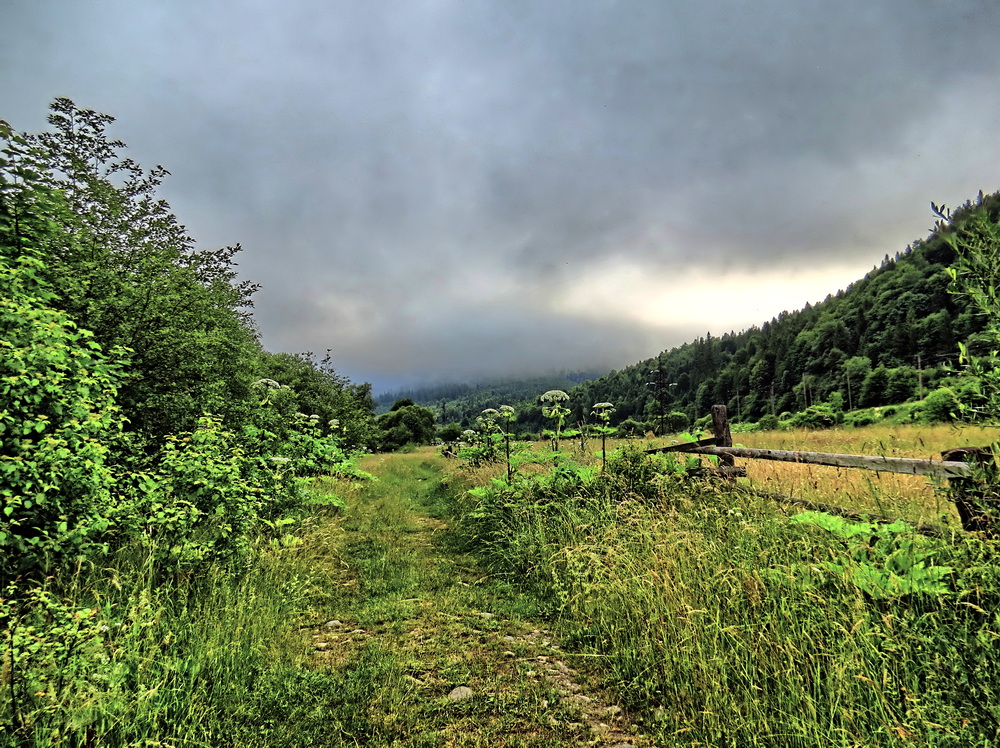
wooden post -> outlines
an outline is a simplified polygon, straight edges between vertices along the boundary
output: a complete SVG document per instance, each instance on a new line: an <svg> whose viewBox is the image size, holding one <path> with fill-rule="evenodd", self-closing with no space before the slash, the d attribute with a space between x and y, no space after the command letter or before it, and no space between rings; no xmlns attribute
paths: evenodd
<svg viewBox="0 0 1000 748"><path fill-rule="evenodd" d="M716 446L723 447L733 447L731 432L727 416L727 409L725 405L713 405L711 411L714 436L716 440ZM719 456L719 464L724 473L726 468L732 468L735 464L735 460L732 456L726 455Z"/></svg>
<svg viewBox="0 0 1000 748"><path fill-rule="evenodd" d="M999 506L985 497L982 484L975 476L964 478L949 478L949 492L957 508L964 530L971 532L984 532L993 537L994 533L991 527L992 515L1000 510ZM993 460L991 448L966 447L947 450L941 453L944 460L962 460L973 465L980 465L983 472L988 471ZM988 503L993 503L993 507L986 507Z"/></svg>

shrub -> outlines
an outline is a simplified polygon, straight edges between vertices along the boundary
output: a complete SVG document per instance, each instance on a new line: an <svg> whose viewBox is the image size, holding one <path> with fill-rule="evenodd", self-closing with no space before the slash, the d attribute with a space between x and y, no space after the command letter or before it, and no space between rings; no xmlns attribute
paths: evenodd
<svg viewBox="0 0 1000 748"><path fill-rule="evenodd" d="M86 330L79 329L65 314L49 306L54 298L40 278L41 262L27 255L11 262L0 257L0 288L6 289L0 300L0 461L0 576L47 570L91 553L102 541L101 534L108 524L104 515L113 478L106 460L108 442L120 432L122 422L114 403L120 368L108 359Z"/></svg>
<svg viewBox="0 0 1000 748"><path fill-rule="evenodd" d="M775 430L779 429L780 425L778 417L772 414L766 414L760 418L757 425L759 430L766 431Z"/></svg>
<svg viewBox="0 0 1000 748"><path fill-rule="evenodd" d="M646 432L647 428L646 424L631 418L627 418L618 425L618 433L624 437L642 437Z"/></svg>
<svg viewBox="0 0 1000 748"><path fill-rule="evenodd" d="M942 387L930 393L923 402L922 412L924 420L935 422L945 422L955 420L961 411L961 403L953 390L947 387Z"/></svg>
<svg viewBox="0 0 1000 748"><path fill-rule="evenodd" d="M691 421L687 414L681 411L674 411L666 415L666 425L669 433L676 433L684 431L690 427Z"/></svg>
<svg viewBox="0 0 1000 748"><path fill-rule="evenodd" d="M791 420L793 426L801 428L829 428L837 425L837 415L828 404L818 404L808 407L806 410L794 415Z"/></svg>
<svg viewBox="0 0 1000 748"><path fill-rule="evenodd" d="M847 413L844 418L845 425L853 427L859 427L871 425L878 422L879 418L873 409L865 409Z"/></svg>

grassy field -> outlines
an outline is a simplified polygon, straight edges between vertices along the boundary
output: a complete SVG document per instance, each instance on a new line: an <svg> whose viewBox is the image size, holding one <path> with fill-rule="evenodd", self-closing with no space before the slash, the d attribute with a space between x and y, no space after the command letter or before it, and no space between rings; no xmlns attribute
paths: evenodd
<svg viewBox="0 0 1000 748"><path fill-rule="evenodd" d="M864 470L757 460L739 460L738 464L747 469L747 479L741 482L761 490L907 520L918 523L959 525L958 516L952 504L942 493L940 484L921 476L869 472ZM941 424L914 424L910 425L879 425L856 428L838 428L819 430L802 429L733 434L734 445L753 448L931 459L939 460L944 449L966 446L983 446L1000 441L1000 428ZM600 440L590 438L581 452L578 441L565 441L561 448L575 460L588 465L600 465ZM608 440L608 452L627 445L649 448L677 443L677 438L640 440ZM546 445L538 442L532 449L544 452Z"/></svg>
<svg viewBox="0 0 1000 748"><path fill-rule="evenodd" d="M323 518L295 554L296 564L314 571L309 607L294 629L308 652L296 671L286 671L284 687L272 687L247 710L252 729L242 731L235 744L249 746L433 746L555 748L580 745L645 745L629 715L613 694L601 688L592 675L593 663L564 650L549 625L553 607L507 577L490 575L448 525L448 508L468 484L462 475L445 476L445 461L426 449L416 453L369 457L359 465L378 479L345 487L331 483L349 507L342 515Z"/></svg>
<svg viewBox="0 0 1000 748"><path fill-rule="evenodd" d="M992 746L1000 744L1000 681L994 664L1000 647L1000 582L995 543L959 536L929 539L898 526L857 525L810 515L727 484L682 478L639 451L649 445L619 443L605 473L593 439L583 449L566 442L556 459L546 445L537 445L508 485L504 464L476 468L427 448L404 454L368 456L362 464L378 481L317 481L317 491L339 494L347 510L321 509L292 534L267 540L247 570L192 579L158 580L139 558L123 557L68 588L39 590L61 635L32 643L26 618L15 633L30 645L2 661L0 715L20 728L0 735L1 746L434 746L749 746L801 748L817 746ZM850 485L857 473L762 462L747 482L817 500L933 519L950 511L927 485L888 484L884 476ZM909 427L738 435L736 442L763 447L928 457L951 445L989 443L994 433Z"/></svg>
<svg viewBox="0 0 1000 748"><path fill-rule="evenodd" d="M990 746L1000 742L1000 683L992 664L1000 642L1000 586L993 543L957 535L947 539L928 539L899 526L856 525L833 517L798 515L802 511L714 481L692 481L663 473L662 466L635 450L611 459L607 473L571 464L509 484L497 483L466 497L458 521L495 572L521 580L558 607L558 629L566 644L598 657L628 706L645 714L649 738L661 746ZM836 472L749 478L770 488L833 503L936 519L951 509L924 486L885 485L871 478L849 487ZM754 434L755 446L927 457L956 444L989 442L989 434L935 429L859 430L848 432ZM565 446L568 458L596 464L591 451ZM483 469L477 478L482 483L499 472Z"/></svg>
<svg viewBox="0 0 1000 748"><path fill-rule="evenodd" d="M957 524L958 518L953 506L942 494L938 485L924 477L810 465L748 460L741 463L747 467L749 482L756 487L803 498L898 517L917 522ZM964 446L984 446L1000 440L1000 429L935 424L930 425L878 426L811 431L805 430L740 434L734 436L734 444L759 448L931 459L940 459L943 450Z"/></svg>

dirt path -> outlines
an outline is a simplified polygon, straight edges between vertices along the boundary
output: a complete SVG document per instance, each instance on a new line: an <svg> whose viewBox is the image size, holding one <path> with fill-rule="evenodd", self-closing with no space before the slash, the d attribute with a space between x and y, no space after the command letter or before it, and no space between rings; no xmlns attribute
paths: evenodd
<svg viewBox="0 0 1000 748"><path fill-rule="evenodd" d="M440 746L647 746L631 716L598 684L591 662L563 650L545 624L537 602L511 584L491 578L459 547L440 511L440 467L418 455L396 455L364 465L381 479L359 489L347 500L351 509L338 523L336 539L338 562L330 583L338 587L324 620L302 630L313 648L313 666L372 673L383 693L368 706L367 720L377 734L357 737L358 744Z"/></svg>

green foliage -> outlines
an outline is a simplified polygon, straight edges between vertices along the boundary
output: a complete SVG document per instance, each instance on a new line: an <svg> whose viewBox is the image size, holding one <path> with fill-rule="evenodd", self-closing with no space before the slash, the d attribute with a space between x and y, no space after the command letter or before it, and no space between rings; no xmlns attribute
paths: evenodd
<svg viewBox="0 0 1000 748"><path fill-rule="evenodd" d="M553 422L554 426L552 433L552 445L554 451L558 450L561 430L567 416L572 412L562 404L570 399L568 394L561 390L550 390L540 395L539 400L541 404L542 414Z"/></svg>
<svg viewBox="0 0 1000 748"><path fill-rule="evenodd" d="M35 724L64 719L66 708L76 700L84 701L98 699L108 684L92 665L92 659L104 657L105 633L107 629L94 607L82 608L60 599L47 588L32 586L21 595L12 584L0 590L0 634L3 638L2 673L9 709L0 709L1 716L6 711L10 715L6 721L0 716L0 729L28 735ZM57 744L59 730L55 730L51 742L46 741L34 744Z"/></svg>
<svg viewBox="0 0 1000 748"><path fill-rule="evenodd" d="M434 439L435 429L434 412L401 399L389 412L376 417L376 427L378 431L376 444L380 451L391 451L399 449L409 444L428 444Z"/></svg>
<svg viewBox="0 0 1000 748"><path fill-rule="evenodd" d="M948 387L941 387L928 394L922 405L922 415L925 420L932 422L946 422L956 420L961 412L961 402L953 390Z"/></svg>
<svg viewBox="0 0 1000 748"><path fill-rule="evenodd" d="M887 367L879 366L869 372L862 384L860 396L860 404L864 407L870 407L890 404L893 400L888 396L889 382L889 373Z"/></svg>
<svg viewBox="0 0 1000 748"><path fill-rule="evenodd" d="M490 408L483 411L478 421L479 431L470 429L460 433L459 437L463 439L458 456L466 460L471 467L477 467L502 461L506 463L508 480L512 479L515 468L515 451L512 445L512 435L509 430L510 426L516 419L516 412L511 406L501 405L499 409Z"/></svg>
<svg viewBox="0 0 1000 748"><path fill-rule="evenodd" d="M980 192L977 202L968 204L953 212L932 203L933 211L948 224L939 223L939 229L948 243L956 252L955 264L948 270L953 294L967 300L985 322L985 335L990 347L987 352L978 355L966 346L961 346L962 361L968 365L971 373L980 380L985 401L980 408L972 410L968 415L993 420L1000 418L1000 327L1000 192L986 197Z"/></svg>
<svg viewBox="0 0 1000 748"><path fill-rule="evenodd" d="M136 477L134 500L121 502L118 522L152 549L159 564L168 569L197 567L209 562L234 563L246 558L251 540L260 529L269 504L292 504L298 487L288 479L295 475L291 469L284 471L280 463L274 465L266 476L243 450L234 434L224 430L218 417L203 417L195 431L167 437L154 473Z"/></svg>
<svg viewBox="0 0 1000 748"><path fill-rule="evenodd" d="M199 250L157 193L167 170L158 167L146 173L132 160L119 155L125 144L107 137L112 117L76 107L69 99L56 99L49 120L52 130L31 136L7 131L0 166L0 248L8 258L29 250L46 259L43 276L59 299L59 305L78 326L91 331L104 350L128 347L130 364L119 385L118 402L132 430L153 437L192 428L203 412L237 413L250 385L258 346L246 312L255 285L237 281L234 258L240 249Z"/></svg>
<svg viewBox="0 0 1000 748"><path fill-rule="evenodd" d="M845 414L844 424L848 426L859 427L870 425L879 422L879 414L872 408L854 411Z"/></svg>
<svg viewBox="0 0 1000 748"><path fill-rule="evenodd" d="M940 544L914 532L910 526L900 521L889 524L854 522L822 512L807 511L791 517L790 522L811 525L821 528L843 541L844 554L836 560L823 562L824 568L854 585L875 599L889 599L911 594L948 594L948 580L953 571L952 567L934 565L928 562L940 551Z"/></svg>
<svg viewBox="0 0 1000 748"><path fill-rule="evenodd" d="M374 435L374 405L368 384L356 385L335 372L329 351L320 362L309 352L297 354L261 352L259 370L262 379L276 382L290 391L289 402L283 409L281 417L286 424L291 413L299 412L317 416L320 428L325 433L337 433L347 449L355 449L370 445Z"/></svg>
<svg viewBox="0 0 1000 748"><path fill-rule="evenodd" d="M838 422L838 413L828 404L822 404L813 405L794 415L791 420L791 426L798 428L808 428L817 429L834 427Z"/></svg>
<svg viewBox="0 0 1000 748"><path fill-rule="evenodd" d="M28 137L0 124L0 378L0 744L6 745L133 745L170 742L217 745L222 739L202 725L204 698L215 680L241 688L263 665L261 651L299 610L271 617L262 636L257 618L290 580L285 578L251 594L238 622L220 626L220 607L200 580L223 577L229 591L256 574L262 546L283 552L303 544L292 534L307 509L344 506L340 497L316 490L316 476L366 478L353 464L348 450L369 440L372 406L368 385L354 386L311 356L270 355L259 351L246 308L254 286L235 282L234 249L199 252L155 192L166 172L161 167L147 173L117 153L123 146L104 135L111 118L76 107L62 98L53 105L52 132ZM234 695L212 694L217 706ZM232 661L247 666L226 671Z"/></svg>
<svg viewBox="0 0 1000 748"><path fill-rule="evenodd" d="M627 419L619 424L618 429L619 433L625 437L640 437L645 435L648 430L648 424L632 419Z"/></svg>
<svg viewBox="0 0 1000 748"><path fill-rule="evenodd" d="M758 429L762 431L769 431L778 430L780 427L780 422L777 416L770 414L765 414L758 420Z"/></svg>
<svg viewBox="0 0 1000 748"><path fill-rule="evenodd" d="M665 415L665 425L668 433L678 433L687 430L691 425L691 419L685 412L679 411L673 411Z"/></svg>
<svg viewBox="0 0 1000 748"><path fill-rule="evenodd" d="M66 315L50 306L54 299L41 277L45 265L25 253L16 259L0 258L0 383L0 581L16 573L45 571L70 563L100 547L107 520L104 514L114 476L107 462L108 445L121 429L121 418L113 402L121 370L107 359L90 333L77 327Z"/></svg>
<svg viewBox="0 0 1000 748"><path fill-rule="evenodd" d="M757 497L677 478L634 449L615 458L615 475L582 473L565 463L550 475L493 483L473 493L464 504L459 530L475 538L479 551L496 569L525 584L549 603L567 640L606 665L608 677L631 706L648 715L653 738L664 745L818 746L823 745L992 745L1000 718L1000 689L993 664L1000 626L996 613L998 581L995 548L983 542L924 538L905 525L857 523L813 513L790 523L780 508Z"/></svg>
<svg viewBox="0 0 1000 748"><path fill-rule="evenodd" d="M448 444L453 444L457 442L461 439L463 430L460 424L456 423L450 423L439 427L437 435L440 440Z"/></svg>

